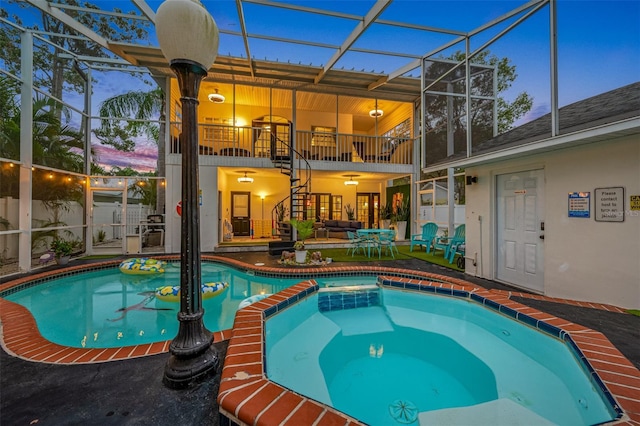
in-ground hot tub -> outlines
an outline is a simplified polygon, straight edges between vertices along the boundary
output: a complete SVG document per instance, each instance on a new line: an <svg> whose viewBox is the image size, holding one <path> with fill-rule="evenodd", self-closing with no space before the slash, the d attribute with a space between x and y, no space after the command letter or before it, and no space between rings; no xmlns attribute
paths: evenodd
<svg viewBox="0 0 640 426"><path fill-rule="evenodd" d="M433 286L428 293L398 291L393 287L361 286L323 289L268 318L265 325L266 374L269 380L371 425L416 424L597 424L617 419L621 413L606 388L592 378L593 369L581 359L582 355L569 336L557 328L518 313L504 315L485 305L486 299L463 291L440 295Z"/></svg>

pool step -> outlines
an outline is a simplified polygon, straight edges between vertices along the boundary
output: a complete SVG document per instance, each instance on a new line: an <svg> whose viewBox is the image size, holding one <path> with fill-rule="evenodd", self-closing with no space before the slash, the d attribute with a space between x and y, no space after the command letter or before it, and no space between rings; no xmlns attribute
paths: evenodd
<svg viewBox="0 0 640 426"><path fill-rule="evenodd" d="M381 306L380 293L380 288L376 285L361 285L357 286L350 286L321 288L318 292L318 308L320 312L324 312L376 306Z"/></svg>

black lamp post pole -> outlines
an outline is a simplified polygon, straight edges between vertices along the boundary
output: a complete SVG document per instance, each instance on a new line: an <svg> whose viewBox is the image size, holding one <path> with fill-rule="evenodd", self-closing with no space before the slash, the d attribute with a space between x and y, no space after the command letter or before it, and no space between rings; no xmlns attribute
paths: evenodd
<svg viewBox="0 0 640 426"><path fill-rule="evenodd" d="M182 130L180 138L182 158L181 272L180 277L180 310L178 314L179 326L178 334L170 344L170 357L165 367L164 382L167 386L174 388L184 388L194 381L216 372L219 364L218 356L212 345L212 333L204 327L201 286L201 253L200 248L198 142L197 116L198 94L200 83L208 71L199 64L189 60L180 59L171 61L171 68L176 74L181 94L182 110Z"/></svg>

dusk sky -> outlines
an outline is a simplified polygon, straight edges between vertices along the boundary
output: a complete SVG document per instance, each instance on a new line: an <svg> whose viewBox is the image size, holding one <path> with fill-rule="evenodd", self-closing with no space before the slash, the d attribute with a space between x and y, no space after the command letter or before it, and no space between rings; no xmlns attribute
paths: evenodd
<svg viewBox="0 0 640 426"><path fill-rule="evenodd" d="M640 1L586 1L558 0L559 101L561 106L640 80ZM534 105L524 122L550 111L549 78L548 6L488 48L499 57L508 57L517 68L518 77L512 88L502 95L509 100L524 90L534 97ZM395 0L381 15L380 19L469 32L507 13L526 2L516 1L455 1ZM323 43L338 47L356 26L356 20L332 18L248 3L243 3L248 33ZM418 57L451 40L454 36L408 30L378 24L373 26L355 43L355 47L401 53ZM316 65L325 64L336 51L329 48L302 46L250 38L251 53L255 58ZM212 15L221 31L219 55L246 56L241 37L224 34L224 31L240 32L235 0L207 1L202 2ZM411 58L388 57L353 52L345 54L336 67L388 73L410 62ZM132 90L150 90L140 79L126 78L121 75L93 73L99 81L94 88L93 111L104 98ZM155 168L156 144L141 142L136 152L129 155L100 148L101 161L124 167L132 161L144 167ZM287 3L363 16L375 2L371 0L353 1L291 1ZM472 39L472 49L476 49L511 23L513 19ZM92 1L107 11L117 7L127 12L135 8L131 2L123 1ZM5 3L2 7L18 12L27 24L39 19L39 11L21 9ZM149 40L142 40L141 44L157 45L154 29L150 28ZM442 53L446 55L465 48L462 43ZM153 10L157 10L162 1L147 1ZM419 76L417 68L410 74Z"/></svg>

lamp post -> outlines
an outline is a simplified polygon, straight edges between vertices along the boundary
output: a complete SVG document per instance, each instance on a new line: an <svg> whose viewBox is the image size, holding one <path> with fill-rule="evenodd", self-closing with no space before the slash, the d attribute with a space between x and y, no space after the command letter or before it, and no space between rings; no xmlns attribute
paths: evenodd
<svg viewBox="0 0 640 426"><path fill-rule="evenodd" d="M180 310L178 314L179 330L169 347L170 353L164 372L164 383L170 388L182 388L217 371L219 362L218 355L212 344L212 333L204 327L201 286L201 263L199 209L198 139L197 116L198 94L200 83L217 56L219 33L214 20L198 0L165 0L156 13L156 30L160 47L177 77L181 95L182 109L182 131L180 137L182 156L181 272L180 277Z"/></svg>

